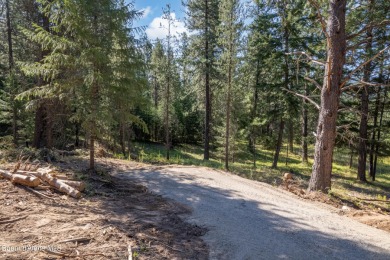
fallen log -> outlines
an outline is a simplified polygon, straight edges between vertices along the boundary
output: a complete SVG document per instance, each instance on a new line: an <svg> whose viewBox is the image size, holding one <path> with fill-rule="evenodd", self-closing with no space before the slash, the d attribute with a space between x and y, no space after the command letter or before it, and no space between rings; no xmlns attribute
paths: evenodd
<svg viewBox="0 0 390 260"><path fill-rule="evenodd" d="M51 176L59 181L68 185L76 189L81 192L85 190L85 184L84 182L68 180L66 176L56 175L49 175ZM41 173L29 171L26 171L18 170L17 173L22 175L31 176L35 176L39 178L41 178ZM49 171L47 170L45 169L45 171Z"/></svg>
<svg viewBox="0 0 390 260"><path fill-rule="evenodd" d="M52 170L46 169L38 169L36 173L33 174L49 184L50 185L54 187L60 191L65 193L69 195L74 198L79 198L81 197L81 193L76 189L63 182L63 181L56 178L50 175L49 172Z"/></svg>
<svg viewBox="0 0 390 260"><path fill-rule="evenodd" d="M20 184L29 187L36 187L40 185L41 183L40 179L36 177L32 176L28 176L17 174L13 174L11 180L11 182L15 184Z"/></svg>
<svg viewBox="0 0 390 260"><path fill-rule="evenodd" d="M62 180L60 181L76 189L81 192L85 190L85 183L80 181L64 180Z"/></svg>
<svg viewBox="0 0 390 260"><path fill-rule="evenodd" d="M12 173L8 172L9 171L0 170L0 176L1 176L6 179L11 180L12 178Z"/></svg>
<svg viewBox="0 0 390 260"><path fill-rule="evenodd" d="M8 171L0 170L0 175L5 178L9 180L13 183L15 184L19 184L30 187L35 187L39 186L41 182L40 181L37 177L32 176L28 176L19 174L12 174L12 173Z"/></svg>

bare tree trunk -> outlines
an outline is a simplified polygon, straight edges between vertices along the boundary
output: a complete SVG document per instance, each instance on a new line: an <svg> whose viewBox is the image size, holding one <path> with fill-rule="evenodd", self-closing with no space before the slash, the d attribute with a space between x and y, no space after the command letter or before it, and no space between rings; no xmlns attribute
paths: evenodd
<svg viewBox="0 0 390 260"><path fill-rule="evenodd" d="M78 122L76 122L75 127L75 147L78 148L80 144L80 140L79 136L80 130L80 126Z"/></svg>
<svg viewBox="0 0 390 260"><path fill-rule="evenodd" d="M9 0L7 0L5 1L6 13L6 21L7 31L8 49L8 55L9 65L9 69L10 73L13 69L14 65L13 51L12 36L12 28L11 24L10 13Z"/></svg>
<svg viewBox="0 0 390 260"><path fill-rule="evenodd" d="M281 148L283 139L283 135L285 123L283 119L283 115L281 115L280 123L279 128L278 138L273 161L272 168L277 168L278 161ZM286 89L290 88L289 87L289 71L288 58L286 54L285 57L284 78L284 84ZM285 53L289 53L289 32L287 27L285 27L284 30L284 49Z"/></svg>
<svg viewBox="0 0 390 260"><path fill-rule="evenodd" d="M45 112L45 108L41 105L39 105L35 113L35 117L34 124L35 122L34 135L33 144L32 144L34 148L41 148L42 144L44 123Z"/></svg>
<svg viewBox="0 0 390 260"><path fill-rule="evenodd" d="M370 145L369 154L369 173L372 180L375 180L373 179L374 173L373 175L374 161L374 151L376 143L376 134L378 130L377 127L378 123L378 119L380 102L381 95L380 94L381 91L379 87L377 90L377 94L376 98L374 114L373 117L374 117L373 122L373 127Z"/></svg>
<svg viewBox="0 0 390 260"><path fill-rule="evenodd" d="M18 142L18 137L17 120L18 116L16 100L15 98L16 94L16 87L14 75L14 62L13 51L12 32L12 28L10 15L10 11L9 0L5 0L6 16L7 37L8 45L8 50L9 74L11 87L10 91L11 95L12 115L12 122L13 142L16 146Z"/></svg>
<svg viewBox="0 0 390 260"><path fill-rule="evenodd" d="M122 153L125 158L126 156L125 139L125 128L123 124L121 123L119 127L120 127L119 131L120 143Z"/></svg>
<svg viewBox="0 0 390 260"><path fill-rule="evenodd" d="M205 117L204 150L204 160L209 160L210 155L209 151L210 147L210 134L211 108L211 104L210 81L210 68L209 45L209 4L208 0L205 0L205 7L206 5L205 14L205 58L206 62L205 81Z"/></svg>
<svg viewBox="0 0 390 260"><path fill-rule="evenodd" d="M90 151L89 166L89 170L92 172L96 171L95 170L95 134L91 134L90 139L89 149Z"/></svg>
<svg viewBox="0 0 390 260"><path fill-rule="evenodd" d="M312 174L309 184L308 190L313 191L317 190L326 191L331 188L331 180L333 153L336 135L336 124L340 95L340 87L342 78L343 68L345 62L346 46L345 21L346 15L346 0L330 1L329 14L327 24L327 60L324 78L324 83L321 92L321 103L318 122Z"/></svg>
<svg viewBox="0 0 390 260"><path fill-rule="evenodd" d="M363 182L367 182L366 175L367 152L368 128L368 124L369 102L369 88L366 84L362 89L361 98L361 116L359 134L359 149L358 147L359 153L358 164L357 179ZM370 56L372 49L372 29L367 30L367 41L365 49L366 54ZM372 62L368 62L364 67L363 80L365 82L370 82ZM372 1L370 1L369 7L370 12L372 8Z"/></svg>
<svg viewBox="0 0 390 260"><path fill-rule="evenodd" d="M273 161L272 168L277 168L278 161L281 148L282 144L283 137L284 125L285 124L283 119L281 119L280 122L279 127L279 131L277 143L275 152Z"/></svg>
<svg viewBox="0 0 390 260"><path fill-rule="evenodd" d="M308 117L307 102L304 98L303 100L302 117L302 162L304 163L308 163L308 146L307 142L308 132ZM305 84L305 94L307 97L307 87Z"/></svg>
<svg viewBox="0 0 390 260"><path fill-rule="evenodd" d="M353 155L354 155L353 151L353 147L351 145L350 150L350 155L349 168L351 169L353 165Z"/></svg>
<svg viewBox="0 0 390 260"><path fill-rule="evenodd" d="M289 141L289 150L292 154L294 150L294 129L293 120L290 119L288 123L289 125L289 133L288 131L289 135L288 134Z"/></svg>
<svg viewBox="0 0 390 260"><path fill-rule="evenodd" d="M379 124L379 128L377 136L377 140L375 150L375 155L374 160L373 171L371 177L372 181L375 181L376 175L376 171L378 154L380 145L381 132L381 128L383 124L383 116L385 111L384 111L387 98L387 88L385 88L383 100L381 106L381 110Z"/></svg>
<svg viewBox="0 0 390 260"><path fill-rule="evenodd" d="M257 109L258 105L259 89L258 90L259 83L260 71L259 66L260 68L260 60L258 57L256 65L256 76L254 89L253 98L253 105L251 113L251 119L252 123L256 117ZM252 153L254 153L254 161L255 159L255 142L254 144L256 137L256 130L254 126L253 127L252 125L251 130L249 137L249 148Z"/></svg>
<svg viewBox="0 0 390 260"><path fill-rule="evenodd" d="M53 104L47 104L45 105L49 108L46 111L46 132L46 147L50 149L53 147L53 141L54 143L53 137L53 133L54 115Z"/></svg>
<svg viewBox="0 0 390 260"><path fill-rule="evenodd" d="M158 90L159 86L157 81L154 77L155 84L154 82L154 105L156 112L158 108ZM158 127L156 122L154 122L154 128L153 126L154 132L154 141L158 141L159 137L158 139Z"/></svg>
<svg viewBox="0 0 390 260"><path fill-rule="evenodd" d="M228 85L227 94L226 115L226 128L225 155L225 169L228 170L229 168L229 148L230 128L230 123L231 103L231 94L232 74L233 67L232 60L232 56L231 58L232 52L232 44L233 38L232 40L232 35L230 35L231 39L230 38L229 53L230 51L228 74Z"/></svg>
<svg viewBox="0 0 390 260"><path fill-rule="evenodd" d="M98 111L99 88L99 86L95 83L94 83L91 89L91 123L90 125L91 129L89 129L90 133L90 142L89 146L90 152L90 156L89 169L91 172L95 172L95 142L97 135L97 127L96 123Z"/></svg>
<svg viewBox="0 0 390 260"><path fill-rule="evenodd" d="M167 50L168 54L167 53L168 65L167 86L166 93L166 97L165 118L165 130L166 138L165 136L166 148L166 159L169 160L170 158L170 150L171 146L170 141L170 123L169 112L170 100L171 68L171 41L170 43L171 35L171 26L172 20L171 15L170 6L168 3L167 7L168 7L167 13L168 25L168 46Z"/></svg>

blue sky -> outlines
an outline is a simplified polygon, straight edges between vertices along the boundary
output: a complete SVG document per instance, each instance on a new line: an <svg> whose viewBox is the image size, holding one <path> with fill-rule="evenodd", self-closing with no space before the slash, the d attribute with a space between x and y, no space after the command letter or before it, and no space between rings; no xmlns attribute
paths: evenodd
<svg viewBox="0 0 390 260"><path fill-rule="evenodd" d="M163 11L167 4L171 4L171 16L176 19L175 23L172 29L172 34L178 34L186 31L184 24L184 8L181 3L181 0L168 0L164 1L156 0L135 0L135 6L137 10L144 10L144 16L137 21L134 26L147 26L146 33L150 39L165 38L167 31L167 20L162 19Z"/></svg>

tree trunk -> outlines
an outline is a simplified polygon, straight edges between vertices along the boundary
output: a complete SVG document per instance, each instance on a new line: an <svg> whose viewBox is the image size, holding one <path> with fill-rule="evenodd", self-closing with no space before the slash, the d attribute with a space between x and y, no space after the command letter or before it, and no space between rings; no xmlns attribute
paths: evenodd
<svg viewBox="0 0 390 260"><path fill-rule="evenodd" d="M375 108L373 118L373 127L370 145L369 154L369 173L372 180L374 181L375 178L373 178L374 174L373 170L374 168L374 153L376 142L376 134L378 130L377 127L378 123L378 119L380 102L381 95L380 94L381 90L379 89L381 88L377 89L377 95L375 104Z"/></svg>
<svg viewBox="0 0 390 260"><path fill-rule="evenodd" d="M272 168L277 168L278 161L281 148L282 145L284 128L285 123L283 119L283 115L281 115L281 118L279 128L278 138L273 161ZM286 89L289 89L289 69L288 58L286 54L285 56L284 77L284 85ZM289 31L287 27L285 25L284 30L284 49L285 53L289 53Z"/></svg>
<svg viewBox="0 0 390 260"><path fill-rule="evenodd" d="M354 155L353 151L353 147L351 145L350 150L350 155L349 168L351 169L353 165L353 155Z"/></svg>
<svg viewBox="0 0 390 260"><path fill-rule="evenodd" d="M375 181L376 173L377 161L380 144L381 132L381 128L383 124L383 118L386 100L387 98L387 88L385 88L383 100L381 106L381 110L379 124L379 129L378 129L376 145L375 150L374 162L372 175L371 177L372 181Z"/></svg>
<svg viewBox="0 0 390 260"><path fill-rule="evenodd" d="M46 147L50 149L53 147L53 133L54 115L54 109L53 104L49 104L51 103L51 99L47 101L50 102L45 104L47 108L46 111L46 119L45 117L46 123L46 127L45 131ZM57 100L58 102L59 104L59 100Z"/></svg>
<svg viewBox="0 0 390 260"><path fill-rule="evenodd" d="M288 123L289 125L289 133L288 131L289 135L288 134L289 141L289 150L292 154L294 150L294 129L293 120L290 119Z"/></svg>
<svg viewBox="0 0 390 260"><path fill-rule="evenodd" d="M251 113L251 122L252 124L256 116L258 104L259 89L258 88L259 84L260 72L259 66L260 68L260 60L258 57L256 65L256 76L254 89L253 98L253 105ZM254 144L256 137L256 130L255 126L251 125L251 130L249 138L249 148L252 153L255 153L255 142ZM254 161L255 159L255 154L254 155Z"/></svg>
<svg viewBox="0 0 390 260"><path fill-rule="evenodd" d="M49 103L50 99L47 98L38 102L38 107L35 113L35 121L33 146L36 148L40 148L45 147L51 148L52 144L52 123L48 121L52 119L48 113L55 111L50 111ZM40 13L40 17L42 22L42 26L48 33L50 30L50 25L49 18L46 14ZM40 59L43 60L47 54L49 50L42 50L40 54ZM39 76L37 85L44 85L45 83L43 78Z"/></svg>
<svg viewBox="0 0 390 260"><path fill-rule="evenodd" d="M169 119L170 121L169 115L170 95L171 74L171 50L170 46L171 30L171 20L170 5L168 5L168 14L169 18L168 23L168 46L167 50L168 54L167 53L168 65L167 85L166 94L166 98L165 119L165 131L166 137L165 135L166 149L166 159L169 160L170 158L170 126Z"/></svg>
<svg viewBox="0 0 390 260"><path fill-rule="evenodd" d="M80 126L78 122L76 122L75 125L75 147L78 148L80 144L80 140L79 136Z"/></svg>
<svg viewBox="0 0 390 260"><path fill-rule="evenodd" d="M209 160L210 138L210 130L211 110L211 104L210 81L210 62L209 51L210 53L209 46L209 4L208 0L205 0L205 22L205 58L206 62L205 81L205 122L204 145L204 160Z"/></svg>
<svg viewBox="0 0 390 260"><path fill-rule="evenodd" d="M369 87L365 86L362 88L361 99L361 116L359 132L359 141L358 152L359 150L358 164L357 179L363 182L367 182L366 178L367 144L367 138L368 116L368 109L369 111L368 103L369 101L368 88ZM369 81L364 80L367 82Z"/></svg>
<svg viewBox="0 0 390 260"><path fill-rule="evenodd" d="M308 132L308 114L307 103L306 99L303 99L302 118L302 162L304 163L308 163L308 146L307 142ZM305 94L307 97L307 87L305 84Z"/></svg>
<svg viewBox="0 0 390 260"><path fill-rule="evenodd" d="M336 1L330 1L329 17L327 23L327 60L324 78L324 83L321 92L321 103L318 122L312 174L309 184L308 190L313 191L317 190L326 191L331 188L331 180L333 153L336 135L336 124L340 95L340 87L342 78L343 68L345 62L346 46L345 24L346 12L346 0L340 0Z"/></svg>
<svg viewBox="0 0 390 260"><path fill-rule="evenodd" d="M231 103L231 94L232 74L233 67L232 60L232 56L231 58L232 52L232 39L229 39L231 40L229 48L230 55L229 59L228 78L227 100L226 107L226 134L225 139L226 137L225 146L225 169L229 171L229 148L230 128L230 123ZM231 37L232 38L232 34Z"/></svg>
<svg viewBox="0 0 390 260"><path fill-rule="evenodd" d="M10 15L10 11L9 0L5 0L6 16L6 26L7 30L8 52L8 56L10 84L11 89L10 90L11 95L12 115L12 124L13 142L16 146L18 142L18 135L17 122L18 114L17 110L15 97L16 95L16 87L14 75L14 62L13 51L12 32L12 28Z"/></svg>
<svg viewBox="0 0 390 260"><path fill-rule="evenodd" d="M158 109L158 92L159 86L157 81L154 77L155 84L154 85L154 103L155 111L159 110ZM154 122L154 128L153 126L154 132L154 141L158 141L158 126L157 122Z"/></svg>
<svg viewBox="0 0 390 260"><path fill-rule="evenodd" d="M276 147L273 161L272 168L277 168L278 161L281 148L283 139L284 123L283 119L280 120L280 121L278 137L277 143Z"/></svg>
<svg viewBox="0 0 390 260"><path fill-rule="evenodd" d="M34 128L34 132L33 147L38 149L42 147L42 140L44 128L44 124L45 110L43 106L41 105L39 105L35 113Z"/></svg>
<svg viewBox="0 0 390 260"><path fill-rule="evenodd" d="M368 124L369 102L369 88L366 84L362 89L361 98L361 116L359 134L359 149L358 147L359 153L358 164L357 179L363 182L367 182L366 175L367 152L368 128ZM365 49L366 55L370 56L372 51L372 29L367 30L367 43ZM369 62L364 66L363 79L364 82L370 82L372 62ZM372 8L372 1L370 1L369 5L369 10L373 9Z"/></svg>
<svg viewBox="0 0 390 260"><path fill-rule="evenodd" d="M89 170L92 172L96 171L95 170L95 134L91 134L90 139L89 149L90 151L89 166Z"/></svg>
<svg viewBox="0 0 390 260"><path fill-rule="evenodd" d="M90 135L90 145L89 143L90 156L89 169L91 172L95 172L95 142L97 135L97 125L96 123L98 111L99 88L98 83L94 83L91 88L91 94L90 99L91 97L91 106L90 125L91 129L89 129Z"/></svg>
<svg viewBox="0 0 390 260"><path fill-rule="evenodd" d="M125 139L125 128L123 124L121 123L119 127L120 127L119 135L120 139L120 144L122 153L125 158L126 156Z"/></svg>

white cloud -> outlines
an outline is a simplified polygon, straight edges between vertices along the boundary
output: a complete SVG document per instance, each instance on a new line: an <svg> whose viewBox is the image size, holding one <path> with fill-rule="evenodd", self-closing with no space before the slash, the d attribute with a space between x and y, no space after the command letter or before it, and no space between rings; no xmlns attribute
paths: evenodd
<svg viewBox="0 0 390 260"><path fill-rule="evenodd" d="M151 6L147 6L147 7L140 10L141 11L143 12L142 19L147 18L145 17L149 17L147 16L152 13L152 9Z"/></svg>
<svg viewBox="0 0 390 260"><path fill-rule="evenodd" d="M149 38L154 40L158 38L163 39L167 37L168 33L168 20L162 18L162 17L163 16L154 18L152 22L151 22L146 30L146 33ZM187 28L185 26L184 22L183 22L176 20L176 15L175 13L171 13L171 17L173 18L174 22L171 26L171 33L173 36L177 36L179 34L184 32L188 32Z"/></svg>

